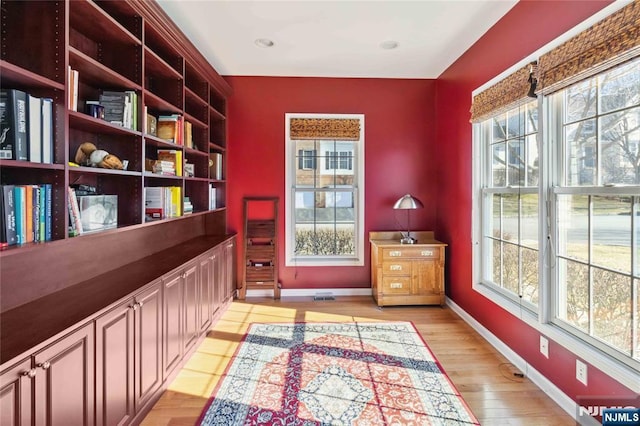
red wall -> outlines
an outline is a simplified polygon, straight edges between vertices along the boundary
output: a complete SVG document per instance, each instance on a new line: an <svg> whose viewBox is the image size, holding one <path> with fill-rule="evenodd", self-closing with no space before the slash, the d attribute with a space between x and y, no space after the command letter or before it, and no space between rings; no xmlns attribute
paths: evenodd
<svg viewBox="0 0 640 426"><path fill-rule="evenodd" d="M280 279L283 288L370 287L369 246L365 244L366 262L363 267L336 267L328 268L308 267L284 268L285 138L285 113L356 113L365 115L365 236L371 230L399 230L398 221L404 227L406 216L392 209L393 202L409 191L428 207L411 213L412 229L433 229L435 218L436 187L433 173L436 161L428 155L434 142L435 126L435 80L420 80L316 78L226 77L234 91L228 103L228 221L230 230L237 231L242 242L242 197L247 196L280 196Z"/></svg>
<svg viewBox="0 0 640 426"><path fill-rule="evenodd" d="M436 110L436 140L440 161L434 162L438 168L435 174L438 205L435 229L443 240L449 243L447 255L447 280L449 297L554 383L567 395L574 398L579 395L632 395L631 391L594 368L588 368L588 387L575 380L575 355L550 340L550 360L539 354L539 333L476 292L472 288L472 234L471 223L472 201L472 128L469 122L472 91L529 55L610 3L609 1L519 1L514 8L448 69L437 79Z"/></svg>

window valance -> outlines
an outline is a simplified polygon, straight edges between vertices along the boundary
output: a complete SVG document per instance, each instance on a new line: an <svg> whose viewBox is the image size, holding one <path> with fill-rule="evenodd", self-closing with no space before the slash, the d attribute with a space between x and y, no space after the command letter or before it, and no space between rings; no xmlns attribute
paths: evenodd
<svg viewBox="0 0 640 426"><path fill-rule="evenodd" d="M478 94L474 96L471 111L471 122L480 122L487 118L498 114L503 111L506 111L526 102L531 101L527 96L530 86L529 79L531 71L535 68L535 64L530 64L513 73L497 83Z"/></svg>
<svg viewBox="0 0 640 426"><path fill-rule="evenodd" d="M552 93L578 81L599 73L606 69L626 61L640 54L640 1L636 0L612 14L539 58L538 74L539 78L537 90L545 94Z"/></svg>
<svg viewBox="0 0 640 426"><path fill-rule="evenodd" d="M350 140L360 140L360 120L356 119L329 119L319 118L315 119L299 118L292 118L290 121L290 139L294 140L315 139Z"/></svg>

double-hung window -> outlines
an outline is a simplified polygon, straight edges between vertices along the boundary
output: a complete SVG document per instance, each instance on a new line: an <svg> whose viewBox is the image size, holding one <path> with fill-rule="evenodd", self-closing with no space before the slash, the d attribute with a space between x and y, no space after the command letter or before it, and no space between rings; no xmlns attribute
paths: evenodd
<svg viewBox="0 0 640 426"><path fill-rule="evenodd" d="M626 45L626 25L634 27L640 6L634 2L616 12L615 18L603 21L609 31L595 25L568 40L566 44L542 54L537 61L543 85L538 88L538 98L526 101L527 89L518 85L527 80L524 67L475 95L472 116L474 123L474 288L528 323L572 350L579 356L634 389L640 376L640 46ZM611 36L615 41L595 43L589 38ZM531 83L536 64L528 65ZM608 46L601 51L596 46Z"/></svg>
<svg viewBox="0 0 640 426"><path fill-rule="evenodd" d="M552 151L557 165L553 178L553 200L557 216L555 270L553 275L554 299L553 322L621 359L630 358L640 361L640 151L640 59L636 59L571 86L547 98L550 106L550 121L555 123L550 136L562 142Z"/></svg>
<svg viewBox="0 0 640 426"><path fill-rule="evenodd" d="M364 264L364 115L298 114L286 114L286 194L286 265L291 266L352 266Z"/></svg>

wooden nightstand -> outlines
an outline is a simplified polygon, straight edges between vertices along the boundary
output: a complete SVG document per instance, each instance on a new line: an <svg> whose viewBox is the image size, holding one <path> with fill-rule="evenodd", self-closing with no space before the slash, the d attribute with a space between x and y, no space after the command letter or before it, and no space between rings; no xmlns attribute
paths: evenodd
<svg viewBox="0 0 640 426"><path fill-rule="evenodd" d="M400 244L401 234L397 232L370 232L371 254L371 273L373 296L379 306L392 305L444 305L445 292L444 287L445 248L447 244L434 239L434 233L430 231L410 233L418 240L416 244Z"/></svg>

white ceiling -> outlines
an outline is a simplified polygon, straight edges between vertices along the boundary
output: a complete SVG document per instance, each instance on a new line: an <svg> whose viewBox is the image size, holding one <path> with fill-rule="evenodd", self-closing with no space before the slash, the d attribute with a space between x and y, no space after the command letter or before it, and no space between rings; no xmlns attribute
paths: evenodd
<svg viewBox="0 0 640 426"><path fill-rule="evenodd" d="M477 40L515 4L518 0L485 0L343 1L292 1L188 0L158 0L160 5L221 75L252 76L357 77L388 78L436 78ZM261 37L274 41L274 46L269 48L259 47L253 42ZM380 44L389 40L397 41L398 47L392 50L381 49Z"/></svg>

